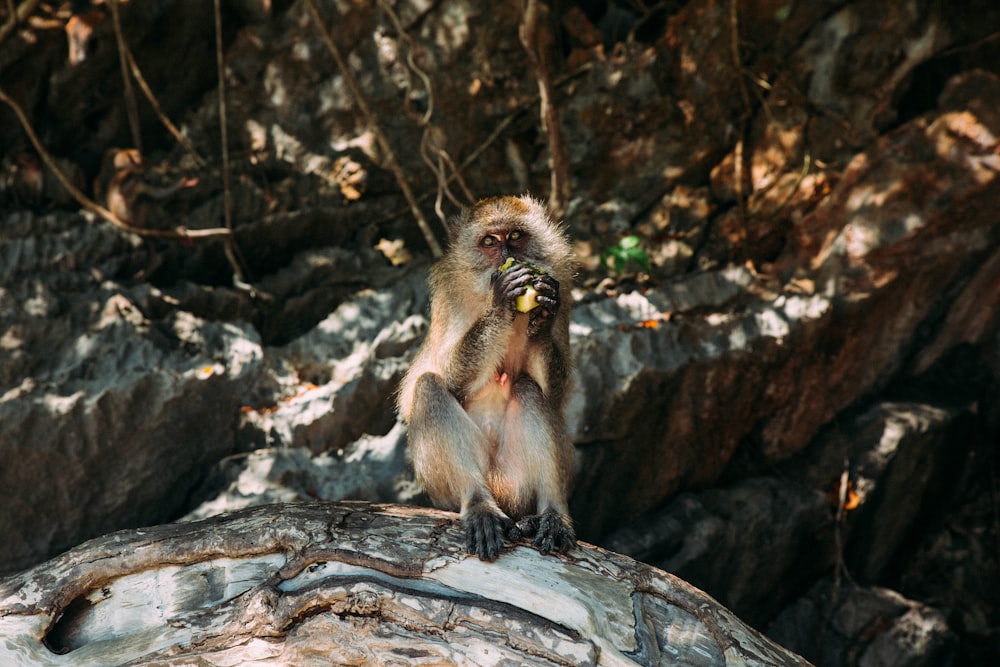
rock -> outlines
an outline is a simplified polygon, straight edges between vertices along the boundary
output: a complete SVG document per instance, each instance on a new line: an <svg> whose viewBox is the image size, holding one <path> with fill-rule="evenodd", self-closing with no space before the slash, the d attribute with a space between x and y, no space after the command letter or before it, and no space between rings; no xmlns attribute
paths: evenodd
<svg viewBox="0 0 1000 667"><path fill-rule="evenodd" d="M396 506L313 503L259 507L204 521L120 532L81 546L49 562L0 581L0 662L6 665L96 665L141 664L182 665L383 663L408 664L628 665L679 664L713 667L807 667L807 663L754 631L705 594L664 572L592 546L580 545L567 557L544 555L525 545L510 549L492 564L464 554L464 538L451 513Z"/></svg>
<svg viewBox="0 0 1000 667"><path fill-rule="evenodd" d="M571 330L577 362L567 418L583 459L577 487L571 504L585 534L601 534L652 508L684 486L708 483L719 476L752 426L780 411L785 399L782 375L804 361L814 337L826 328L832 314L832 302L823 295L784 294L763 300L752 293L762 285L744 268L697 274L663 289L582 304L575 313Z"/></svg>
<svg viewBox="0 0 1000 667"><path fill-rule="evenodd" d="M845 558L849 572L863 583L880 581L900 549L922 525L922 519L937 514L937 508L952 503L955 493L950 487L970 452L968 433L973 416L971 406L946 408L916 403L884 403L872 407L849 422L842 421L838 429L824 434L797 460L784 467L789 476L835 497L842 471L848 473L854 499L844 527Z"/></svg>
<svg viewBox="0 0 1000 667"><path fill-rule="evenodd" d="M0 471L4 507L0 527L9 538L0 545L0 571L22 567L84 540L120 527L167 520L181 510L204 476L205 466L236 449L235 415L239 405L239 387L256 382L263 357L259 338L248 325L204 321L182 311L160 318L148 318L149 287L132 289L106 278L143 257L133 240L108 227L92 225L78 216L54 216L23 219L24 228L11 224L0 246L5 287L0 288L0 319L6 359L0 370L0 454L7 462Z"/></svg>
<svg viewBox="0 0 1000 667"><path fill-rule="evenodd" d="M803 584L828 570L832 563L832 506L824 494L804 487L791 479L754 478L732 487L680 494L664 508L644 516L601 541L607 547L670 572L722 599L742 618L757 627L778 612L783 604L799 595Z"/></svg>
<svg viewBox="0 0 1000 667"><path fill-rule="evenodd" d="M706 591L752 623L762 628L779 610L797 598L805 587L833 566L843 567L861 582L883 581L890 565L906 567L913 577L918 577L908 548L913 535L955 500L949 484L965 459L954 443L968 441L973 418L969 409L946 409L912 403L880 404L839 423L838 428L822 434L798 457L779 466L780 477L754 477L727 487L680 494L663 508L643 516L602 540L607 547L672 572ZM834 520L839 479L846 463L853 496L844 526L837 528ZM843 550L843 561L838 560L838 548Z"/></svg>
<svg viewBox="0 0 1000 667"><path fill-rule="evenodd" d="M591 258L580 284L613 286L615 294L578 289L572 341L578 359L568 419L580 453L572 510L582 535L596 540L629 525L659 526L658 515L706 527L701 533L670 527L676 565L732 596L754 621L767 616L836 554L783 553L756 583L683 553L734 553L733 525L753 519L755 546L769 524L795 531L776 542L805 550L818 499L836 483L847 451L860 503L843 526L848 567L864 583L896 587L902 552L941 530L933 502L952 508L970 468L964 456L996 442L1000 361L1000 239L996 101L1000 99L992 35L1000 9L983 2L955 11L917 4L692 1L622 9L637 32L598 35L567 9L572 52L555 62L556 97L572 167L571 229ZM43 208L67 203L52 191L30 201L43 212L4 211L0 236L0 450L15 462L0 474L12 504L10 535L33 531L1 569L24 565L105 529L178 517L206 498L208 469L234 453L215 482L230 495L198 511L308 495L413 499L393 410L393 388L425 329L424 267L395 267L372 248L390 248L393 259L420 255L424 246L373 137L303 1L277 6L240 0L224 12L235 243L256 292L235 290L222 243L139 242L83 215ZM398 5L402 32L383 6L336 1L321 8L428 214L439 185L418 149L425 133L445 149L476 197L525 187L545 196L549 150L538 125L536 90L518 36L519 6L449 2ZM167 219L193 227L218 226L223 210L217 102L208 8L182 0L163 0L147 12L123 11L129 43L164 107L210 164L200 167L170 144L141 101L144 154L159 175L200 179L162 205ZM105 20L86 58L66 63L65 9L31 2L38 14L8 33L0 53L5 90L21 103L48 147L92 181L100 154L129 143L114 36ZM636 290L597 272L596 256L629 233L640 234L655 266ZM0 108L0 203L29 203L20 179L25 134L6 106ZM997 628L995 605L959 599L972 610L962 622L987 647ZM750 507L726 508L726 497L700 496L721 480L733 499L789 512L788 523L770 524ZM939 594L908 570L906 595L918 599ZM953 554L924 547L926 557L954 572ZM798 454L824 452L822 467L795 468ZM791 568L775 587L780 603L762 594L781 566ZM72 464L30 458L64 447ZM785 489L784 478L799 475L814 475L806 488ZM657 548L635 530L629 538L653 558ZM983 536L955 548L973 550L997 531L988 523ZM907 505L907 484L928 500ZM984 558L982 590L991 590L989 560ZM846 424L854 441L844 444L833 435ZM215 370L233 353L240 369ZM869 549L864 541L879 530L886 539ZM363 469L352 481L346 461Z"/></svg>
<svg viewBox="0 0 1000 667"><path fill-rule="evenodd" d="M636 227L635 231L644 238L655 239L663 243L650 249L650 261L656 268L655 275L670 278L679 277L689 272L696 251L703 243L707 223L712 207L706 188L691 188L680 185L662 197Z"/></svg>
<svg viewBox="0 0 1000 667"><path fill-rule="evenodd" d="M848 665L863 667L887 667L897 665L928 667L950 664L956 648L955 636L949 629L942 613L883 588L863 588L848 582L837 585L829 577L815 585L808 595L788 607L768 628L769 636L801 653L818 667L830 667Z"/></svg>
<svg viewBox="0 0 1000 667"><path fill-rule="evenodd" d="M74 159L93 178L106 148L132 145L126 111L118 48L108 8L95 6L88 13L88 32L75 36L69 23L64 31L55 19L33 31L13 36L13 48L5 47L1 67L18 75L5 81L6 92L14 91L22 109L44 109L46 147L56 155ZM202 63L214 63L214 25L211 6L187 0L160 0L141 12L122 4L121 25L135 59L165 115L177 121L189 104L215 85L215 67L204 67ZM153 110L136 87L137 106L145 144L161 144L169 137ZM0 148L22 140L22 129L5 105L0 111ZM67 42L86 48L85 57L67 57Z"/></svg>
<svg viewBox="0 0 1000 667"><path fill-rule="evenodd" d="M254 381L261 368L262 351L251 329L220 323L210 323L180 314L171 321L153 323L145 319L128 294L108 285L77 300L61 298L61 307L77 308L94 295L106 299L79 337L75 328L65 327L56 340L38 333L51 326L42 319L20 321L18 347L35 350L47 338L61 353L0 397L0 453L7 462L0 473L4 507L0 528L9 538L0 547L0 570L23 566L88 538L125 525L139 525L169 519L182 509L204 475L206 465L236 450L235 415L239 406L239 387ZM135 334L141 328L157 329L148 336Z"/></svg>
<svg viewBox="0 0 1000 667"><path fill-rule="evenodd" d="M909 599L931 601L938 608L948 613L949 626L962 638L955 664L992 664L1000 641L995 600L1000 599L1000 565L995 547L995 533L988 527L995 524L995 494L989 475L981 473L996 463L989 444L969 457L955 487L962 490L964 498L955 509L945 506L946 511L936 516L923 537L912 540L913 546L898 561L898 571L891 573L899 591Z"/></svg>
<svg viewBox="0 0 1000 667"><path fill-rule="evenodd" d="M938 338L942 351L957 341L987 341L1000 315L995 308L979 309L969 329L958 313L973 313L978 294L996 289L1000 275L990 249L1000 236L1000 227L988 209L1000 205L1000 185L991 166L997 159L987 131L969 114L948 113L935 120L915 122L880 143L871 155L859 157L825 201L798 226L800 241L786 257L809 282L806 293L798 293L790 282L779 296L771 296L765 279L736 271L714 272L628 298L636 305L630 309L597 301L583 305L574 321L577 388L601 388L570 400L569 414L585 459L574 506L587 531L603 532L619 518L647 511L682 486L710 482L718 476L741 441L754 431L762 457L776 462L800 450L839 412L878 387L909 360L911 346ZM718 286L699 299L679 302L700 281ZM726 284L743 291L739 297L724 298ZM911 258L919 258L920 272L907 271ZM927 369L939 355L921 359L920 369ZM955 207L967 212L957 220L952 213Z"/></svg>
<svg viewBox="0 0 1000 667"><path fill-rule="evenodd" d="M209 497L183 518L187 521L199 520L237 509L268 504L318 499L333 500L345 499L427 504L428 500L415 480L406 455L405 428L398 422L389 433L383 436L363 436L344 449L316 454L301 446L264 449L257 449L243 456L226 458L221 461L200 495Z"/></svg>
<svg viewBox="0 0 1000 667"><path fill-rule="evenodd" d="M412 278L399 280L392 289L360 290L347 299L314 328L285 346L266 348L270 382L277 389L264 404L244 411L241 420L241 440L269 447L308 447L314 452L336 452L365 434L385 435L396 421L394 394L398 382L406 368L406 353L415 350L426 328L427 292L425 271L411 271Z"/></svg>

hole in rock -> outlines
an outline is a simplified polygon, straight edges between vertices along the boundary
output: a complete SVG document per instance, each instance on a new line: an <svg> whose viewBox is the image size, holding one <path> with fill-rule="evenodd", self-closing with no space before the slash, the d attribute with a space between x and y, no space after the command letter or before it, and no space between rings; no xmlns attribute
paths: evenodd
<svg viewBox="0 0 1000 667"><path fill-rule="evenodd" d="M81 596L72 601L58 617L43 639L43 644L52 652L58 654L66 654L82 646L86 643L81 634L83 623L95 604L85 597Z"/></svg>

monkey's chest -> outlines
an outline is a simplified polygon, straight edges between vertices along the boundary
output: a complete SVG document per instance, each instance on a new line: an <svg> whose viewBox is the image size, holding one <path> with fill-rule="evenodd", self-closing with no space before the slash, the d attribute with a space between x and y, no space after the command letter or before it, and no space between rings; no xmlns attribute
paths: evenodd
<svg viewBox="0 0 1000 667"><path fill-rule="evenodd" d="M508 413L508 409L513 399L512 390L512 380L509 373L497 371L489 381L464 405L466 412L493 444L497 444L501 440Z"/></svg>
<svg viewBox="0 0 1000 667"><path fill-rule="evenodd" d="M498 367L489 375L482 378L482 385L464 405L465 410L490 441L496 446L502 441L506 423L511 417L511 406L517 402L514 385L528 369L527 316L518 316L515 320L510 337L508 339L504 356Z"/></svg>

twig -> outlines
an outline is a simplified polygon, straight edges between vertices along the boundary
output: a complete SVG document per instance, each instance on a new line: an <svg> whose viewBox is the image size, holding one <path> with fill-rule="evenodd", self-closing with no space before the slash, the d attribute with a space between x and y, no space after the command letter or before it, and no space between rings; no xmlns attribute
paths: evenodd
<svg viewBox="0 0 1000 667"><path fill-rule="evenodd" d="M547 22L540 21L540 14L546 10L535 0L525 0L523 19L520 29L520 38L534 69L539 88L540 110L541 120L549 142L551 187L549 208L555 218L561 218L566 211L570 194L570 185L567 152L553 99L554 89L549 66L552 38Z"/></svg>
<svg viewBox="0 0 1000 667"><path fill-rule="evenodd" d="M452 180L456 180L466 199L470 203L474 202L475 198L461 174L460 168L455 165L447 151L438 148L437 153L439 159L451 171L451 176L446 178L445 186ZM443 175L446 171L443 167L440 170Z"/></svg>
<svg viewBox="0 0 1000 667"><path fill-rule="evenodd" d="M128 60L125 54L126 50L125 41L121 27L118 0L110 0L109 4L111 12L117 47L124 89L124 95L128 120L133 140L133 145L141 154L142 146L141 127L135 95L131 77L129 71Z"/></svg>
<svg viewBox="0 0 1000 667"><path fill-rule="evenodd" d="M6 23L0 26L0 45L16 30L18 26L25 22L37 8L42 0L26 0L14 10L13 7L13 0L8 0L8 6L11 10L10 15Z"/></svg>
<svg viewBox="0 0 1000 667"><path fill-rule="evenodd" d="M540 97L536 94L530 98L519 102L494 128L490 135L477 146L458 166L458 170L447 177L449 183L459 177L457 171L465 171L482 156L482 155L528 107L537 104ZM586 63L575 70L558 78L554 84L558 88L575 78L593 69L592 63ZM409 209L404 209L391 214L388 219L394 219L404 214ZM431 193L425 193L417 200L422 202L431 197Z"/></svg>
<svg viewBox="0 0 1000 667"><path fill-rule="evenodd" d="M435 130L431 123L434 110L434 94L431 79L415 61L415 45L393 8L384 0L379 0L379 5L391 21L400 41L406 45L407 52L406 61L409 68L421 81L427 96L427 108L418 121L423 130L423 134L420 145L420 155L436 179L437 185L437 193L435 201L435 212L442 223L446 225L446 217L441 206L443 197L447 196L452 203L459 207L463 205L450 190L449 185L452 180L456 180L461 188L466 199L465 204L471 205L475 199L454 164L446 150L438 145Z"/></svg>
<svg viewBox="0 0 1000 667"><path fill-rule="evenodd" d="M193 230L182 227L177 227L171 230L148 229L133 226L123 221L110 211L96 203L79 190L65 175L42 144L20 106L0 88L0 100L9 106L14 112L38 154L60 183L83 208L97 215L118 228L145 237L155 237L180 240L187 239L219 237L231 236L231 230L219 228L198 229Z"/></svg>
<svg viewBox="0 0 1000 667"><path fill-rule="evenodd" d="M528 106L538 103L541 95L537 95L521 103L513 110L499 123L491 134L459 165L460 169L464 170L479 158L492 143L496 141L499 137ZM590 71L593 67L592 63L586 63L577 69L555 80L555 88L560 87L580 75Z"/></svg>
<svg viewBox="0 0 1000 667"><path fill-rule="evenodd" d="M749 95L743 76L743 70L739 42L739 30L737 6L737 0L730 0L731 57L739 88L743 109L740 120L740 133L734 151L734 183L737 199L737 215L744 233L743 244L745 249L749 241L749 229L747 220L746 201L746 193L744 188L745 144L747 125L751 112Z"/></svg>
<svg viewBox="0 0 1000 667"><path fill-rule="evenodd" d="M230 235L225 239L224 252L226 257L233 270L233 282L236 287L253 293L253 287L247 282L247 278L237 255L238 251L232 232L233 227L232 216L232 199L230 183L230 170L228 145L226 93L221 21L221 0L213 0L214 12L218 90L219 101L218 105L221 140L224 215L224 222L226 229L230 230Z"/></svg>
<svg viewBox="0 0 1000 667"><path fill-rule="evenodd" d="M937 59L955 55L959 53L972 51L980 48L986 44L995 41L1000 40L1000 32L992 32L970 43L960 43L947 48L935 55Z"/></svg>
<svg viewBox="0 0 1000 667"><path fill-rule="evenodd" d="M161 122L174 139L192 156L198 167L205 166L206 162L188 140L164 113L157 99L145 79L127 43L123 39L122 46L132 75Z"/></svg>
<svg viewBox="0 0 1000 667"><path fill-rule="evenodd" d="M845 459L838 486L837 507L834 530L835 548L835 558L834 587L835 591L839 591L842 574L849 582L853 583L853 579L848 571L844 557L844 551L842 531L845 527L848 497L850 486L850 468L849 461Z"/></svg>
<svg viewBox="0 0 1000 667"><path fill-rule="evenodd" d="M416 199L387 137L380 126L375 115L343 58L319 12L314 0L306 1L322 36L364 118L374 133L380 149L385 156L386 164L393 174L409 205L412 213L434 257L439 258L442 254L441 246L420 209Z"/></svg>

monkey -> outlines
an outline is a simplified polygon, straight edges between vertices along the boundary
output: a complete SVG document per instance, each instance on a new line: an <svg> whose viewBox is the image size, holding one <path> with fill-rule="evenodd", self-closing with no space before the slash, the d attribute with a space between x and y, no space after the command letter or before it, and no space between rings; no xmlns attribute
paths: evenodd
<svg viewBox="0 0 1000 667"><path fill-rule="evenodd" d="M408 429L409 452L415 473L436 506L460 512L467 550L485 561L494 561L506 544L534 535L533 543L542 553L566 552L577 543L567 504L574 451L563 416L571 365L569 330L572 280L577 264L563 224L554 222L543 205L530 196L485 198L448 222L449 246L432 268L429 279L431 310L429 330L399 388L398 410ZM536 307L525 313L518 310L517 299L533 288Z"/></svg>

